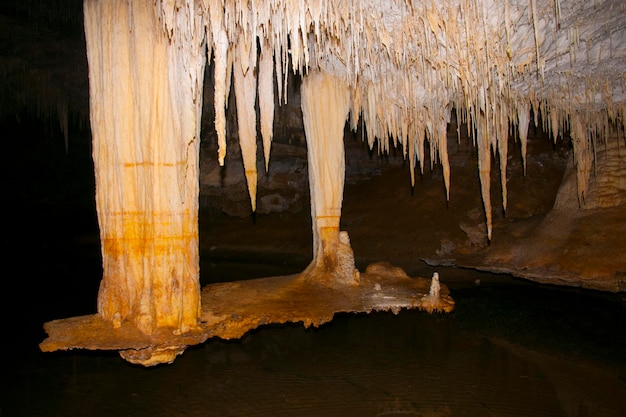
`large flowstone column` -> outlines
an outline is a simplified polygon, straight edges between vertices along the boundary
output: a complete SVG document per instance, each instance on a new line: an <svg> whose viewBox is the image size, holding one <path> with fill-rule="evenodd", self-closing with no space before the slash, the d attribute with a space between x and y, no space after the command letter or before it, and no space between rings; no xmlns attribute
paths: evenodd
<svg viewBox="0 0 626 417"><path fill-rule="evenodd" d="M199 141L203 75L206 58L204 37L183 42L164 30L153 1L85 0L84 5L86 38L90 86L90 111L96 184L96 200L103 258L103 275L98 296L98 314L118 328L124 321L133 322L142 333L151 334L157 329L170 328L177 334L196 328L200 314L199 256L198 251L198 197Z"/></svg>

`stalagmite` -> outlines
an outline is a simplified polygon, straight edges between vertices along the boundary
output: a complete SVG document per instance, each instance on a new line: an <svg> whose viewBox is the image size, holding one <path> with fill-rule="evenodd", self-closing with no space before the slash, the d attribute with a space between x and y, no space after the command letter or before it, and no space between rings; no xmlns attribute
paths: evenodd
<svg viewBox="0 0 626 417"><path fill-rule="evenodd" d="M436 310L440 302L441 291L441 287L439 273L434 272L432 277L428 294L427 294L422 297L422 301L424 305L432 306L430 308Z"/></svg>
<svg viewBox="0 0 626 417"><path fill-rule="evenodd" d="M439 299L440 295L441 288L440 284L439 275L436 271L432 277L429 292L430 293L426 296L435 299Z"/></svg>

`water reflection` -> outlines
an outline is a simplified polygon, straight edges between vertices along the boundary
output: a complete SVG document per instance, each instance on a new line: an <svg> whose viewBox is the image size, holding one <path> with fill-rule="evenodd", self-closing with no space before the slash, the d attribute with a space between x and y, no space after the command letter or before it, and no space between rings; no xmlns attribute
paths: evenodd
<svg viewBox="0 0 626 417"><path fill-rule="evenodd" d="M45 355L34 350L14 352L20 361L9 366L3 382L2 416L360 416L625 416L626 407L626 340L623 332L626 316L619 296L509 282L506 276L489 285L492 275L450 270L441 277L469 275L461 282L449 284L458 307L450 315L430 315L415 311L361 315L338 315L332 322L316 329L305 329L300 325L262 327L233 342L216 339L190 349L172 365L147 369L125 363L116 354L104 352L59 352ZM476 278L487 284L473 285Z"/></svg>

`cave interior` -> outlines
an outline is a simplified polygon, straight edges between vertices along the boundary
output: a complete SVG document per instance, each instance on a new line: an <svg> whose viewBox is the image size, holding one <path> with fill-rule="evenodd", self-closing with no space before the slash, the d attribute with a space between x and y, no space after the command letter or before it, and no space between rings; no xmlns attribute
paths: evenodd
<svg viewBox="0 0 626 417"><path fill-rule="evenodd" d="M626 164L624 132L626 29L618 24L626 12L621 2L599 1L593 10L580 6L581 2L511 2L517 6L527 3L543 10L561 4L559 30L547 26L555 19L553 12L544 19L517 24L534 30L529 41L531 61L516 85L543 77L545 88L520 103L516 118L504 119L497 143L481 144L475 133L482 128L463 110L448 106L440 116L446 129L424 135L420 158L414 156L418 145L386 137L363 118L344 118L341 129L345 151L345 186L341 195L340 230L348 232L356 269L365 275L367 266L382 259L414 276L429 274L436 268L468 269L506 274L516 280L618 294L626 291L626 210ZM0 66L4 79L0 105L5 141L3 184L10 203L10 222L4 244L13 248L29 246L28 252L48 251L55 256L81 256L48 247L69 230L71 239L92 247L101 245L96 204L88 70L82 5L78 2L56 0L54 6L34 1L4 1L0 7L2 50ZM198 121L201 133L198 148L198 247L201 285L230 281L228 277L210 277L212 263L245 259L277 259L295 272L304 270L318 249L312 235L310 172L301 90L304 71L296 65L284 74L284 98L275 97L271 153L255 129L254 144L265 151L246 157L246 147L242 144L235 85L230 86L224 118L226 136L221 138L216 130L215 85L215 62L209 60L201 75L203 104ZM82 282L44 284L66 288L64 304L73 304L69 317L93 313L102 271L95 270ZM560 86L586 82L586 103L575 109L572 104L546 100L556 79ZM574 21L577 32L567 51L569 73L550 61L548 41L555 32L571 40ZM259 170L253 197L248 176L250 162ZM30 239L44 229L51 237L33 244ZM59 318L52 307L45 315L45 321ZM545 30L544 43L537 42L537 27ZM573 93L562 100L580 103L580 97ZM582 18L592 13L597 22L580 23ZM436 13L422 22L436 27ZM239 337L250 328L242 326L232 337ZM464 281L458 273L451 272L450 280ZM76 301L80 291L93 294ZM16 259L27 256L13 249ZM222 140L229 152L221 155ZM386 48L391 40L380 37ZM184 346L207 338L183 342ZM488 157L490 169L483 169Z"/></svg>

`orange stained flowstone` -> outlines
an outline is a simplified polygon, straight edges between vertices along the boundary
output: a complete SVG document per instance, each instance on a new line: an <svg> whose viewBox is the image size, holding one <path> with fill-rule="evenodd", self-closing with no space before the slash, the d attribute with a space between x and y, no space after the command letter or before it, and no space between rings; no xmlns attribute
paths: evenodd
<svg viewBox="0 0 626 417"><path fill-rule="evenodd" d="M454 303L446 286L440 283L437 274L432 279L408 276L402 269L385 262L370 264L363 273L357 273L353 283L328 279L327 275L332 274L319 268L309 268L300 274L212 284L202 290L202 312L200 322L196 328L180 335L171 328L159 328L149 335L142 333L129 321L123 321L118 329L112 322L103 319L97 315L90 315L57 320L46 323L43 327L49 336L39 345L43 352L77 349L100 350L117 350L124 359L132 363L148 366L171 362L189 346L200 344L211 338L234 339L242 337L248 331L263 325L301 322L307 327L318 326L331 321L336 313L369 313L373 311L390 311L397 313L403 309L416 309L431 313L448 313L454 310Z"/></svg>

